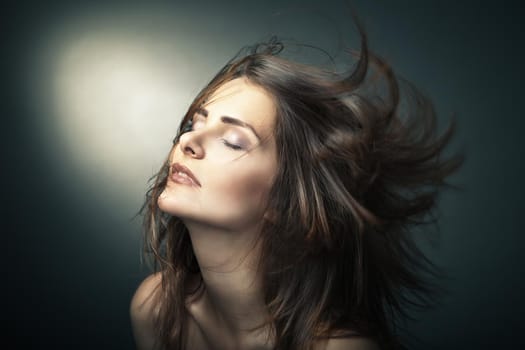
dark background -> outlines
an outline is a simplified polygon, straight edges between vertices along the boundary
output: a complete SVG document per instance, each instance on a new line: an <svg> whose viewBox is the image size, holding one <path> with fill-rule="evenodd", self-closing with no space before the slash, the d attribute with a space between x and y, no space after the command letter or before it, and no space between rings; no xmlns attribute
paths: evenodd
<svg viewBox="0 0 525 350"><path fill-rule="evenodd" d="M440 204L441 236L434 246L425 248L433 259L451 274L447 286L452 292L437 309L421 315L419 321L411 323L410 329L427 344L423 349L515 349L524 347L524 239L521 225L523 214L524 137L523 104L523 12L518 1L483 2L465 1L370 1L357 1L357 9L370 35L371 47L390 62L398 72L432 96L444 126L453 114L458 119L458 132L450 150L463 150L467 157L465 165L451 180L465 188L462 193L446 192ZM55 151L61 147L51 130L42 131L41 123L47 119L45 103L32 97L31 82L40 79L32 75L28 81L28 58L44 40L47 30L63 20L86 11L117 14L134 6L134 2L44 2L31 1L3 5L1 12L3 85L1 130L2 158L2 229L4 271L2 321L3 340L13 341L15 349L133 349L128 312L129 302L136 287L149 270L140 264L140 221L131 217L143 197L142 188L137 189L134 202L118 204L122 199L105 197L97 193L96 186L85 186L74 178L79 172ZM242 2L238 1L202 2L193 5L197 12L224 17L224 26L233 32L245 30L230 21L228 16L252 16L263 9L273 13L302 2ZM347 21L338 1L310 2L312 8L323 7L344 25ZM163 12L177 11L184 6L175 1L162 3ZM306 22L299 23L304 28L302 40L319 33ZM212 24L200 23L203 33L216 30ZM210 71L217 70L224 62L211 61ZM260 29L260 37L267 35L267 29ZM45 87L46 81L44 76L38 83Z"/></svg>

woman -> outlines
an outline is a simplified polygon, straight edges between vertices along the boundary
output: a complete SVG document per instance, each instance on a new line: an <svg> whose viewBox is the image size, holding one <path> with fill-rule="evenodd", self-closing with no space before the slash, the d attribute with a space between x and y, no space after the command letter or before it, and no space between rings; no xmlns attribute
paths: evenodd
<svg viewBox="0 0 525 350"><path fill-rule="evenodd" d="M436 270L411 240L410 228L425 222L435 205L439 190L447 184L443 180L461 164L460 156L443 161L441 155L453 132L452 125L442 136L436 135L434 112L429 102L406 83L406 99L400 99L398 82L385 62L367 52L366 38L363 34L361 52L352 74L343 74L286 60L279 57L284 45L273 40L231 60L198 95L183 119L172 149L148 194L143 208L147 251L153 254L156 272L139 285L131 304L132 325L138 349L392 349L401 347L395 328L407 305L428 306L435 289L426 277L436 275Z"/></svg>

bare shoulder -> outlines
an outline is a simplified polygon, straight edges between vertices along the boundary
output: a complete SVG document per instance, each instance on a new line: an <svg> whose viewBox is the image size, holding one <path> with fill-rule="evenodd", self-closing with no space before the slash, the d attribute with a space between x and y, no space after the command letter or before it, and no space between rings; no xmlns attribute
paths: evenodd
<svg viewBox="0 0 525 350"><path fill-rule="evenodd" d="M158 314L158 309L155 302L154 293L159 286L161 281L161 277L160 272L149 276L140 283L131 300L130 307L130 314L134 338L136 343L137 349L153 349L156 337L156 333L154 325L155 316Z"/></svg>
<svg viewBox="0 0 525 350"><path fill-rule="evenodd" d="M331 338L326 341L322 343L319 343L315 350L381 350L377 343L373 340L369 338L363 337L346 337L344 338Z"/></svg>
<svg viewBox="0 0 525 350"><path fill-rule="evenodd" d="M153 296L155 291L160 284L161 280L161 273L156 273L150 275L141 282L134 294L132 298L130 306L130 310L131 316L140 317L146 316L154 311L154 300Z"/></svg>

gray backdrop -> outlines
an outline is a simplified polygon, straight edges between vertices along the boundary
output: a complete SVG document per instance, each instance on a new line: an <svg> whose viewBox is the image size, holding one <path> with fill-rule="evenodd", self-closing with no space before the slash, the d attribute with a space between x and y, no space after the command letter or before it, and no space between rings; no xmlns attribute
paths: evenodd
<svg viewBox="0 0 525 350"><path fill-rule="evenodd" d="M355 49L359 43L342 1L232 1L152 2L148 5L132 2L33 2L3 7L1 24L3 81L2 100L2 236L4 240L4 295L3 330L18 348L86 349L133 349L128 310L131 294L149 270L140 264L140 220L132 218L142 202L147 180L160 165L167 152L178 121L194 94L238 48L274 34L321 47L337 54L339 34ZM447 286L451 291L440 307L421 315L409 327L425 344L424 349L486 349L523 347L524 288L522 251L524 240L519 222L523 214L523 109L520 104L523 98L523 14L519 1L486 2L357 0L356 7L368 32L372 49L390 62L399 74L416 84L433 99L443 127L455 114L459 129L450 151L463 150L467 157L465 165L451 180L466 191L444 193L440 203L441 233L433 244L424 244L429 255L451 275ZM302 53L315 61L324 59L313 52Z"/></svg>

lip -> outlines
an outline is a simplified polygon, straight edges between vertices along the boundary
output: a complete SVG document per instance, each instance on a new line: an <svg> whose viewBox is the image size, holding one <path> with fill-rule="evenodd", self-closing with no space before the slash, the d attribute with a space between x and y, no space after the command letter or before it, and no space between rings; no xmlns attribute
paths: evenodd
<svg viewBox="0 0 525 350"><path fill-rule="evenodd" d="M177 183L196 186L201 188L201 185L199 181L191 171L190 169L183 165L179 163L175 163L171 166L171 170L170 179Z"/></svg>

